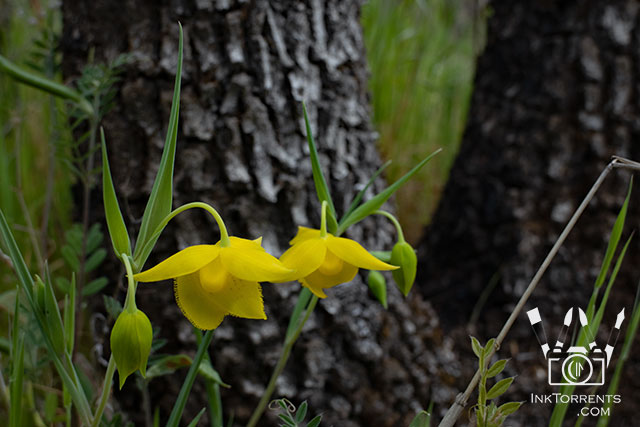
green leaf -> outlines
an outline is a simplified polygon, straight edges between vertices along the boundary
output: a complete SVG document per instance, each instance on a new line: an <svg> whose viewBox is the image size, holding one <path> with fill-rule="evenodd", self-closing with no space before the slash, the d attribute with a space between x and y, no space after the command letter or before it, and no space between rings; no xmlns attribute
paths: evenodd
<svg viewBox="0 0 640 427"><path fill-rule="evenodd" d="M318 415L315 417L307 423L307 427L316 427L320 425L322 419L322 415Z"/></svg>
<svg viewBox="0 0 640 427"><path fill-rule="evenodd" d="M301 423L304 419L306 415L308 407L307 401L303 401L297 411L295 418L296 423Z"/></svg>
<svg viewBox="0 0 640 427"><path fill-rule="evenodd" d="M89 115L94 115L93 106L77 91L48 78L23 69L0 54L0 72L3 72L18 81L33 87L62 98L68 99L74 102L85 112Z"/></svg>
<svg viewBox="0 0 640 427"><path fill-rule="evenodd" d="M478 403L483 406L485 404L487 397L486 388L485 384L481 383L480 383L478 387L479 393L478 399Z"/></svg>
<svg viewBox="0 0 640 427"><path fill-rule="evenodd" d="M78 257L70 245L66 245L61 248L61 254L64 259L73 271L78 271L80 267L79 268L80 262Z"/></svg>
<svg viewBox="0 0 640 427"><path fill-rule="evenodd" d="M374 256L380 260L384 262L389 263L391 259L391 251L370 251L370 254Z"/></svg>
<svg viewBox="0 0 640 427"><path fill-rule="evenodd" d="M75 332L75 309L76 297L75 274L72 274L71 286L67 295L65 295L65 301L63 322L64 326L66 348L68 353L72 354L74 346Z"/></svg>
<svg viewBox="0 0 640 427"><path fill-rule="evenodd" d="M115 254L119 258L124 254L131 256L131 245L125 222L120 209L111 175L108 159L104 130L100 128L102 152L103 173L103 200L108 231L111 239Z"/></svg>
<svg viewBox="0 0 640 427"><path fill-rule="evenodd" d="M417 414L411 422L409 426L410 427L429 427L431 415L427 412L423 410Z"/></svg>
<svg viewBox="0 0 640 427"><path fill-rule="evenodd" d="M483 348L479 342L475 337L471 336L470 336L472 347L472 349L475 355L479 358L483 355Z"/></svg>
<svg viewBox="0 0 640 427"><path fill-rule="evenodd" d="M71 291L70 290L71 283L68 278L60 277L56 277L55 279L55 283L58 288L62 293L67 294Z"/></svg>
<svg viewBox="0 0 640 427"><path fill-rule="evenodd" d="M225 388L231 388L231 386L223 382L218 372L216 371L208 360L203 360L200 365L198 369L198 373L202 376Z"/></svg>
<svg viewBox="0 0 640 427"><path fill-rule="evenodd" d="M178 59L169 124L161 161L146 208L144 212L141 226L134 252L134 264L141 268L149 254L140 250L145 247L148 241L155 242L159 236L153 237L156 229L167 215L171 212L172 204L172 191L174 166L177 138L180 102L180 93L183 57L183 32L182 27L179 23L179 36ZM154 245L150 246L149 253Z"/></svg>
<svg viewBox="0 0 640 427"><path fill-rule="evenodd" d="M499 381L488 391L487 395L487 399L491 400L503 394L509 387L513 381L515 377L510 377Z"/></svg>
<svg viewBox="0 0 640 427"><path fill-rule="evenodd" d="M122 305L119 301L112 297L107 295L103 295L103 300L107 313L114 319L118 318L119 314L121 313L123 309Z"/></svg>
<svg viewBox="0 0 640 427"><path fill-rule="evenodd" d="M348 215L342 218L339 225L337 235L341 234L350 226L360 221L373 213L377 210L403 185L429 161L442 150L438 149L424 159L410 171L391 185L371 199L361 205Z"/></svg>
<svg viewBox="0 0 640 427"><path fill-rule="evenodd" d="M405 241L400 241L395 244L392 250L391 255L390 264L401 268L392 271L392 276L398 288L406 298L414 283L417 271L417 257L413 248Z"/></svg>
<svg viewBox="0 0 640 427"><path fill-rule="evenodd" d="M99 223L94 223L90 228L87 234L86 251L87 253L91 253L97 249L101 244L104 237Z"/></svg>
<svg viewBox="0 0 640 427"><path fill-rule="evenodd" d="M203 407L190 423L189 423L187 427L195 427L197 426L200 419L205 412L206 411L206 407Z"/></svg>
<svg viewBox="0 0 640 427"><path fill-rule="evenodd" d="M9 422L10 427L21 427L22 402L24 377L24 334L21 333L16 341L16 346L13 352L11 362L10 395Z"/></svg>
<svg viewBox="0 0 640 427"><path fill-rule="evenodd" d="M286 414L278 414L278 419L279 417L286 427L297 427L297 425L290 415Z"/></svg>
<svg viewBox="0 0 640 427"><path fill-rule="evenodd" d="M312 172L317 195L320 205L323 201L327 201L329 209L327 219L327 224L329 231L335 234L337 229L336 212L327 184L320 165L316 145L312 133L308 117L305 103L303 101L302 105L305 124L312 168Z"/></svg>
<svg viewBox="0 0 640 427"><path fill-rule="evenodd" d="M496 340L494 339L496 338L491 338L487 343L484 348L483 351L484 355L487 356L489 355L492 350L493 352L494 345Z"/></svg>
<svg viewBox="0 0 640 427"><path fill-rule="evenodd" d="M358 207L360 203L366 192L369 188L386 168L393 162L389 160L376 170L376 171L368 181L364 187L356 196L343 216L343 218L347 216L354 210Z"/></svg>
<svg viewBox="0 0 640 427"><path fill-rule="evenodd" d="M100 277L93 280L83 287L82 292L82 296L88 296L93 295L99 292L109 284L107 277Z"/></svg>
<svg viewBox="0 0 640 427"><path fill-rule="evenodd" d="M285 336L285 340L289 339L294 332L298 326L298 322L301 315L303 311L306 307L312 296L311 291L307 287L303 287L299 294L297 302L292 312L287 329Z"/></svg>
<svg viewBox="0 0 640 427"><path fill-rule="evenodd" d="M89 256L85 263L85 272L90 272L99 267L106 257L107 251L103 248L99 248Z"/></svg>
<svg viewBox="0 0 640 427"><path fill-rule="evenodd" d="M620 240L625 221L633 183L633 177L630 182L626 198L613 226L611 234L600 271L594 286L597 290L603 284L607 274L616 249Z"/></svg>
<svg viewBox="0 0 640 427"><path fill-rule="evenodd" d="M176 355L167 355L154 360L147 369L146 376L148 380L158 377L174 373L177 370L191 365L192 361L190 357L182 354Z"/></svg>
<svg viewBox="0 0 640 427"><path fill-rule="evenodd" d="M508 361L508 359L501 359L494 363L488 370L486 376L487 378L491 378L494 377L503 371Z"/></svg>
<svg viewBox="0 0 640 427"><path fill-rule="evenodd" d="M498 409L498 411L501 415L506 416L510 415L514 413L519 409L523 402L508 402L501 405Z"/></svg>

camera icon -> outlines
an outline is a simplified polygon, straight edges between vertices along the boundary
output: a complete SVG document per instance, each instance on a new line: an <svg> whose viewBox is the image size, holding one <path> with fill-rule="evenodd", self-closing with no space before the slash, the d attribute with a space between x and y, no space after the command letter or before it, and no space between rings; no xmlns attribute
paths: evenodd
<svg viewBox="0 0 640 427"><path fill-rule="evenodd" d="M548 358L548 380L550 385L579 385L584 386L604 384L604 373L606 366L606 355L596 348L590 355L584 347L576 346L578 347L570 347L567 352L563 352L556 348L551 353Z"/></svg>

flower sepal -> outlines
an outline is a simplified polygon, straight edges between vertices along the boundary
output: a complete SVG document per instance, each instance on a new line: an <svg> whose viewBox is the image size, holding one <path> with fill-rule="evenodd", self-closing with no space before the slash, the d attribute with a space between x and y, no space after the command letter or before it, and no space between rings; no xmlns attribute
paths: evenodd
<svg viewBox="0 0 640 427"><path fill-rule="evenodd" d="M151 323L145 313L136 308L132 310L125 308L118 317L112 330L110 339L111 347L111 351L114 358L119 375L119 385L121 389L127 377L139 369L144 378L145 377L148 357L150 353L153 335Z"/></svg>

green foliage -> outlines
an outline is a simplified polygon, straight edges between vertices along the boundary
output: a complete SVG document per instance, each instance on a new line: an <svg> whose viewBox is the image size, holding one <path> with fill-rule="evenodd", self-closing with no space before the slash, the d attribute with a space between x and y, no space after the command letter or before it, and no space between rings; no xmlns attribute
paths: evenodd
<svg viewBox="0 0 640 427"><path fill-rule="evenodd" d="M513 381L515 377L508 377L497 381L492 387L487 390L487 379L495 377L503 371L508 361L507 359L502 359L497 361L488 367L488 359L492 353L495 342L495 339L490 339L484 347L480 343L476 338L472 336L471 341L472 350L478 359L479 369L481 377L478 387L478 402L471 408L475 411L476 422L479 427L498 427L503 425L507 416L516 412L523 402L508 402L498 407L492 400L496 399L506 393Z"/></svg>
<svg viewBox="0 0 640 427"><path fill-rule="evenodd" d="M624 203L620 210L612 229L601 268L597 277L586 311L586 315L589 326L581 329L574 345L586 348L593 339L597 335L608 300L611 291L631 240L632 236L628 239L618 255L613 270L611 264L620 244L631 195L632 181L631 182ZM569 404L559 401L554 407L550 421L553 425L561 425L565 419ZM560 389L560 393L568 396L573 394L576 385L563 385ZM598 296L607 275L610 275L604 292L598 304Z"/></svg>
<svg viewBox="0 0 640 427"><path fill-rule="evenodd" d="M306 401L303 401L300 405L298 409L286 398L282 398L280 399L274 400L269 404L269 408L273 410L280 410L278 417L281 423L279 427L316 427L320 425L322 419L322 415L317 415L307 422L305 420L308 410L308 405Z"/></svg>
<svg viewBox="0 0 640 427"><path fill-rule="evenodd" d="M383 306L386 310L388 308L387 297L386 279L384 277L380 272L376 271L370 271L368 275L367 282L368 286L370 290L376 298Z"/></svg>
<svg viewBox="0 0 640 427"><path fill-rule="evenodd" d="M371 71L369 83L372 95L374 121L380 135L379 144L383 157L395 161L387 170L387 179L393 181L408 171L416 161L439 147L444 147L444 152L437 164L419 173L416 180L398 192L396 197L400 219L408 235L417 240L436 205L457 152L464 128L471 93L476 57L483 45L486 12L472 0L371 0L362 7L362 21L368 61Z"/></svg>

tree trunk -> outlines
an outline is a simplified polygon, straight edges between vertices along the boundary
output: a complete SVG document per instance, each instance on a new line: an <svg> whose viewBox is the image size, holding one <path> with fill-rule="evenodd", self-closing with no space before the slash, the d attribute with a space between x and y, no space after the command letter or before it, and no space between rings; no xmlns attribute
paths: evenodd
<svg viewBox="0 0 640 427"><path fill-rule="evenodd" d="M640 160L640 147L636 142L640 129L638 91L639 38L637 1L607 1L533 2L527 0L512 2L493 2L486 48L478 63L469 120L457 160L454 165L442 199L420 249L421 292L438 308L447 330L464 329L482 292L497 283L477 323L487 339L498 334L500 328L566 223L613 154ZM561 326L564 313L572 306L585 307L606 250L609 234L626 192L630 174L614 170L596 196L542 280L526 310L539 305L545 324ZM499 356L516 358L513 370L522 391L521 400L529 400L529 393L544 391L547 382L534 377L537 363L542 369L545 362L523 312ZM602 326L605 343L616 313L624 306L630 314L637 281L638 244L632 243ZM635 375L629 377L622 392L623 404L614 406L614 416L630 417L637 407L630 400L640 384ZM633 197L623 240L637 224L639 203ZM518 353L511 355L509 349L519 348L522 356L528 348L537 357L518 363ZM538 415L550 405L530 405ZM558 329L552 326L549 339L555 338ZM636 356L628 372L640 365Z"/></svg>
<svg viewBox="0 0 640 427"><path fill-rule="evenodd" d="M379 165L367 101L367 71L359 17L359 2L335 0L283 1L175 1L158 5L154 2L65 1L63 5L64 24L64 72L67 77L76 76L86 60L88 49L95 48L96 59L109 59L124 51L132 54L113 112L104 120L112 172L130 230L137 229L157 169L168 121L177 51L178 21L184 25L185 51L180 128L174 184L175 206L201 199L218 208L233 234L249 238L264 237L263 244L272 253L281 254L299 225L318 226L319 216L302 119L301 101L306 101L314 134L338 210L343 212L352 197ZM307 398L311 413L323 412L326 425L355 426L407 425L417 410L428 405L430 385L437 383L440 363L457 369L430 305L417 298L406 304L395 289L389 291L393 309L386 313L370 295L360 278L354 284L339 286L320 304L307 325L273 397L286 397L298 404ZM214 365L232 388L222 392L226 414L234 413L236 422L245 422L263 391L276 360L299 284L264 285L268 321L249 321L228 317L216 331L211 353ZM180 314L169 285L142 284L138 291L138 303L169 342L162 352L195 352L195 345L189 324ZM148 265L187 245L218 241L217 229L203 213L180 214L163 235ZM390 248L394 241L393 228L377 217L351 229L351 235L371 249ZM179 378L154 379L150 384L151 401L166 418L181 383ZM135 421L141 422L140 402L130 393L119 401ZM192 415L205 405L204 392L193 391L189 407ZM448 401L454 390L444 385L436 401ZM443 349L427 354L430 347Z"/></svg>

